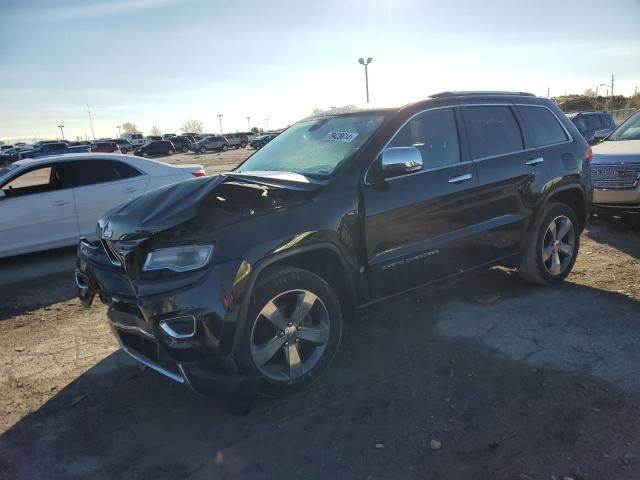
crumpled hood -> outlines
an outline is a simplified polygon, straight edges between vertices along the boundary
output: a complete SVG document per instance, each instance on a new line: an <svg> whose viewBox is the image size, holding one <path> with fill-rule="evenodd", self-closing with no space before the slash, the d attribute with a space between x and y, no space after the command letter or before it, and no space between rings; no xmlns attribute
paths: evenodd
<svg viewBox="0 0 640 480"><path fill-rule="evenodd" d="M171 231L174 235L182 238L187 236L195 237L210 233L218 228L262 214L277 210L303 201L307 196L304 192L310 192L322 186L317 184L300 184L286 180L269 178L258 178L242 175L227 174L216 176L195 178L161 187L136 197L108 212L99 222L103 237L112 240L133 240L149 237L179 226L181 231Z"/></svg>
<svg viewBox="0 0 640 480"><path fill-rule="evenodd" d="M592 163L597 164L626 163L632 163L640 162L640 140L619 140L617 141L605 141L592 147L593 155L593 159Z"/></svg>

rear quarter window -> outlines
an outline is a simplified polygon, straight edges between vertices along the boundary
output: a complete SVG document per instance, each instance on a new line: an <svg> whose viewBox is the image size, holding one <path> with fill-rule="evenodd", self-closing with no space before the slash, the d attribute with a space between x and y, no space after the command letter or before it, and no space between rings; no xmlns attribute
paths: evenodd
<svg viewBox="0 0 640 480"><path fill-rule="evenodd" d="M550 110L545 107L539 106L518 106L518 110L522 119L524 135L527 143L527 147L538 147L560 143L568 140L566 133L556 117Z"/></svg>

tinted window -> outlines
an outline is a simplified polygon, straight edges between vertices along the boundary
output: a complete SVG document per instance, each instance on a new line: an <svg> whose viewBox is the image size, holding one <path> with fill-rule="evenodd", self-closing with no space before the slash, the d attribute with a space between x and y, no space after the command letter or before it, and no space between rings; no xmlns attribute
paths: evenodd
<svg viewBox="0 0 640 480"><path fill-rule="evenodd" d="M421 153L425 168L432 168L454 164L460 161L460 155L457 128L453 109L440 109L424 112L414 117L400 130L388 146L393 147L413 146L417 148Z"/></svg>
<svg viewBox="0 0 640 480"><path fill-rule="evenodd" d="M526 106L519 106L518 108L522 118L526 139L529 147L536 147L558 143L568 140L567 139L566 133L553 113L544 107Z"/></svg>
<svg viewBox="0 0 640 480"><path fill-rule="evenodd" d="M601 116L596 114L594 115L585 115L585 119L587 126L588 131L593 131L598 130L603 128L600 117Z"/></svg>
<svg viewBox="0 0 640 480"><path fill-rule="evenodd" d="M585 117L580 116L572 118L572 121L578 130L581 134L585 134L587 131L587 126L584 118Z"/></svg>
<svg viewBox="0 0 640 480"><path fill-rule="evenodd" d="M518 124L509 106L483 106L481 107L468 107L464 108L465 121L472 157L476 159L519 151L523 149L523 142Z"/></svg>
<svg viewBox="0 0 640 480"><path fill-rule="evenodd" d="M112 160L86 160L72 162L70 170L70 174L74 186L81 186L121 180L135 176L140 175L138 171L124 163Z"/></svg>

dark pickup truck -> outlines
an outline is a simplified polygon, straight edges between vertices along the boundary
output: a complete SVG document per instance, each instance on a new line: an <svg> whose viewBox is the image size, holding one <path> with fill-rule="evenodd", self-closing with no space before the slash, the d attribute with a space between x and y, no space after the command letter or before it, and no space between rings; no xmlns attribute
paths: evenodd
<svg viewBox="0 0 640 480"><path fill-rule="evenodd" d="M91 151L91 147L86 145L76 146L70 146L66 143L60 142L58 143L43 143L38 145L32 150L21 152L19 154L20 159L32 158L36 158L45 156L56 155L71 153L86 153Z"/></svg>
<svg viewBox="0 0 640 480"><path fill-rule="evenodd" d="M81 299L88 305L96 293L107 306L112 328L124 351L143 364L199 392L247 389L274 396L290 394L311 383L328 366L340 345L343 323L361 310L418 287L431 288L475 271L501 265L516 268L524 281L541 286L561 282L572 270L593 197L590 175L591 148L572 123L552 101L522 93L494 92L445 92L401 108L361 110L310 117L289 127L230 173L184 181L143 194L113 210L99 221L100 241L80 241L76 277Z"/></svg>

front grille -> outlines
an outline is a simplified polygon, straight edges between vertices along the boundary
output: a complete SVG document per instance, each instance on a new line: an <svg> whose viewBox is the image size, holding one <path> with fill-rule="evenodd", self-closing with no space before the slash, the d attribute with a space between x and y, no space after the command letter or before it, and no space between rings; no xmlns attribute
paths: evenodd
<svg viewBox="0 0 640 480"><path fill-rule="evenodd" d="M592 176L592 180L594 188L607 189L631 189L637 187L640 179L640 164L630 164L616 165L598 164L592 166L591 170Z"/></svg>

